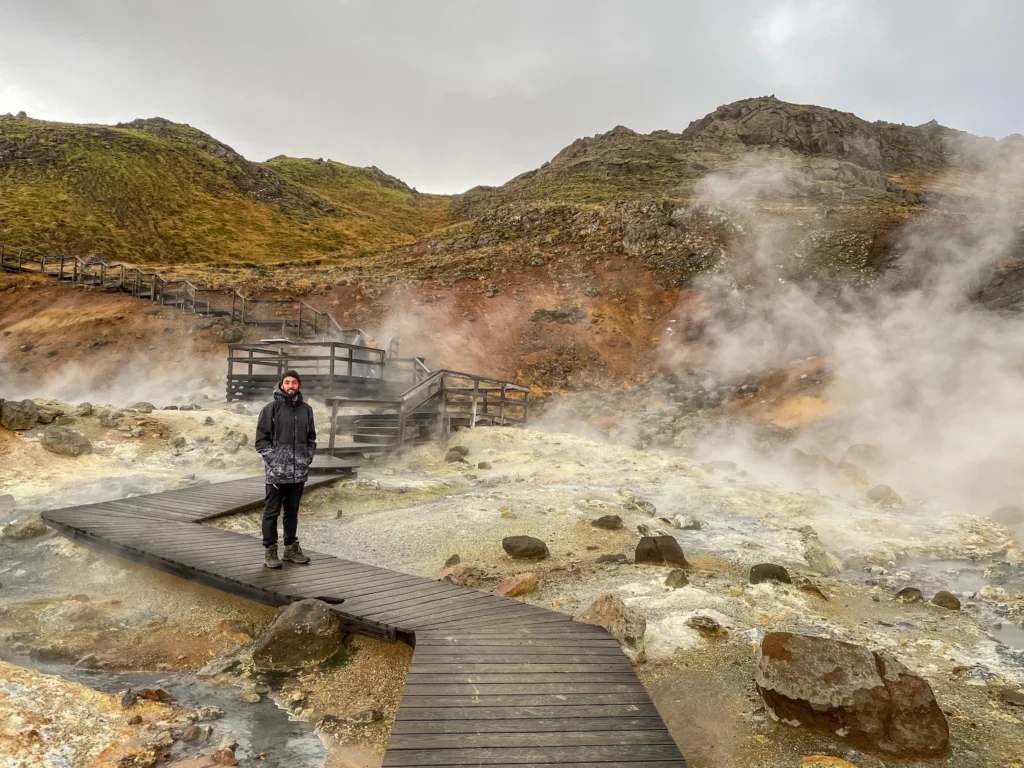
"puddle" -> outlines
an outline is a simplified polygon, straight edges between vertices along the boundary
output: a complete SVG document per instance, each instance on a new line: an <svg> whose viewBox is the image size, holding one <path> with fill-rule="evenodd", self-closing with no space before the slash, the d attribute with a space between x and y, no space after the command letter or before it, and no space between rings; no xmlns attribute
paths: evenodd
<svg viewBox="0 0 1024 768"><path fill-rule="evenodd" d="M998 629L993 626L989 631L999 642L1006 646L1024 651L1024 629L1008 622L1003 622Z"/></svg>
<svg viewBox="0 0 1024 768"><path fill-rule="evenodd" d="M153 673L114 673L81 669L67 664L43 662L20 656L4 659L17 665L60 677L106 693L115 694L129 688L136 689L162 687L174 696L177 703L186 707L204 705L217 706L225 712L223 717L210 723L215 731L210 740L197 748L176 741L172 752L175 758L197 754L210 754L219 737L229 734L239 743L235 755L244 762L265 751L267 755L257 763L263 768L322 768L328 753L308 722L291 720L288 714L266 698L256 704L247 704L237 700L240 689L234 686L216 687L190 676L170 676Z"/></svg>

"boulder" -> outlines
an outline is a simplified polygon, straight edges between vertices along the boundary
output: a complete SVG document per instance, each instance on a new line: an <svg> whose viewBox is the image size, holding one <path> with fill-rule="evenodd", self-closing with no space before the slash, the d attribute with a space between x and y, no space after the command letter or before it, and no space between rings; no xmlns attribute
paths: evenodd
<svg viewBox="0 0 1024 768"><path fill-rule="evenodd" d="M702 634L708 636L724 636L728 635L728 631L721 626L717 620L712 617L700 614L697 614L688 618L684 623L689 627L698 631Z"/></svg>
<svg viewBox="0 0 1024 768"><path fill-rule="evenodd" d="M918 588L908 587L897 592L895 596L895 600L905 603L915 603L922 602L924 599L923 593Z"/></svg>
<svg viewBox="0 0 1024 768"><path fill-rule="evenodd" d="M689 584L688 578L684 570L680 569L675 569L670 571L664 582L664 586L673 589L681 588Z"/></svg>
<svg viewBox="0 0 1024 768"><path fill-rule="evenodd" d="M931 602L936 605L950 610L957 611L961 610L961 604L958 598L948 591L942 590L935 594Z"/></svg>
<svg viewBox="0 0 1024 768"><path fill-rule="evenodd" d="M221 341L229 344L242 342L244 333L241 327L230 327L221 332Z"/></svg>
<svg viewBox="0 0 1024 768"><path fill-rule="evenodd" d="M11 430L24 430L32 428L37 423L38 415L38 408L32 400L26 400L19 401L5 400L0 411L0 425Z"/></svg>
<svg viewBox="0 0 1024 768"><path fill-rule="evenodd" d="M767 582L772 582L790 584L791 579L787 569L782 566L775 564L766 563L753 566L750 571L749 580L751 584L755 584Z"/></svg>
<svg viewBox="0 0 1024 768"><path fill-rule="evenodd" d="M89 440L81 433L68 427L54 425L46 427L41 442L42 447L51 452L69 456L78 456L92 452L92 446Z"/></svg>
<svg viewBox="0 0 1024 768"><path fill-rule="evenodd" d="M671 536L662 535L658 536L646 536L641 539L636 548L633 561L637 564L667 565L685 567L689 565L676 539Z"/></svg>
<svg viewBox="0 0 1024 768"><path fill-rule="evenodd" d="M530 593L537 589L538 581L536 573L529 572L512 576L501 581L496 588L496 593L502 596L509 597L513 597Z"/></svg>
<svg viewBox="0 0 1024 768"><path fill-rule="evenodd" d="M454 450L449 450L445 456L445 461L451 463L460 463L465 461L463 454L458 451Z"/></svg>
<svg viewBox="0 0 1024 768"><path fill-rule="evenodd" d="M129 411L130 410L148 414L153 412L156 407L152 404L144 401L140 401L128 406Z"/></svg>
<svg viewBox="0 0 1024 768"><path fill-rule="evenodd" d="M253 662L258 669L280 671L289 671L318 664L335 655L341 647L343 638L340 618L326 603L312 598L290 604L280 609L273 620L256 642L252 655Z"/></svg>
<svg viewBox="0 0 1024 768"><path fill-rule="evenodd" d="M502 541L502 547L507 554L514 558L536 560L542 559L550 555L546 544L539 539L524 535L505 537Z"/></svg>
<svg viewBox="0 0 1024 768"><path fill-rule="evenodd" d="M468 448L461 445L457 445L450 448L448 452L455 452L463 457L467 457L470 452Z"/></svg>
<svg viewBox="0 0 1024 768"><path fill-rule="evenodd" d="M701 530L704 526L703 522L689 515L677 515L672 522L677 528L683 530Z"/></svg>
<svg viewBox="0 0 1024 768"><path fill-rule="evenodd" d="M771 632L763 638L757 656L755 684L769 712L774 718L790 724L826 730L841 735L858 747L881 751L900 758L930 758L945 755L949 744L948 723L928 683L887 654L874 652L852 643L784 632Z"/></svg>
<svg viewBox="0 0 1024 768"><path fill-rule="evenodd" d="M902 499L889 485L876 485L868 491L866 495L869 500L884 507L890 507L902 505Z"/></svg>
<svg viewBox="0 0 1024 768"><path fill-rule="evenodd" d="M840 559L826 550L813 527L809 526L803 526L799 530L802 535L805 553L805 558L810 567L822 574L831 576L838 575L843 567Z"/></svg>
<svg viewBox="0 0 1024 768"><path fill-rule="evenodd" d="M600 626L604 628L617 640L631 660L640 661L643 657L643 637L646 630L646 621L643 615L627 606L618 598L610 593L597 598L585 612L577 616L573 620L582 623Z"/></svg>
<svg viewBox="0 0 1024 768"><path fill-rule="evenodd" d="M620 516L616 515L607 515L596 519L591 523L594 527L606 530L621 530L623 527L623 522Z"/></svg>
<svg viewBox="0 0 1024 768"><path fill-rule="evenodd" d="M653 503L634 495L630 492L626 492L622 507L629 511L639 511L647 514L653 517L657 512L657 508Z"/></svg>
<svg viewBox="0 0 1024 768"><path fill-rule="evenodd" d="M93 415L93 407L91 403L87 402L81 402L75 409L75 415L83 417L87 417Z"/></svg>

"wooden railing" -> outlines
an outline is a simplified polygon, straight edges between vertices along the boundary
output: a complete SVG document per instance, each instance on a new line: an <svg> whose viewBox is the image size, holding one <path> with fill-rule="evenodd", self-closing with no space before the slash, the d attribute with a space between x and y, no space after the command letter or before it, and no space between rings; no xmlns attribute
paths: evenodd
<svg viewBox="0 0 1024 768"><path fill-rule="evenodd" d="M59 280L108 289L118 289L137 297L197 315L227 317L233 323L266 328L280 333L282 337L299 340L340 341L360 345L370 338L359 329L343 329L330 314L321 312L301 300L250 299L231 289L210 289L199 287L187 280L169 281L157 273L95 259L86 260L77 256L49 255L23 248L0 245L0 268L12 271L37 272Z"/></svg>
<svg viewBox="0 0 1024 768"><path fill-rule="evenodd" d="M382 388L385 366L385 351L380 349L334 341L300 342L282 340L278 343L266 342L259 344L230 344L228 350L227 398L231 400L265 396L272 392L286 370L294 370L300 375L303 391L309 395L329 396L348 389L358 389L360 384L374 392Z"/></svg>
<svg viewBox="0 0 1024 768"><path fill-rule="evenodd" d="M351 423L357 432L360 427L369 432L376 430L386 434L393 434L395 447L404 447L410 426L428 424L443 436L450 434L454 422L472 429L481 423L518 426L524 426L528 423L530 388L522 384L450 370L435 370L393 399L377 398L327 397L327 403L333 407L328 451L334 452L339 424ZM339 422L339 410L344 409L360 409L365 412Z"/></svg>

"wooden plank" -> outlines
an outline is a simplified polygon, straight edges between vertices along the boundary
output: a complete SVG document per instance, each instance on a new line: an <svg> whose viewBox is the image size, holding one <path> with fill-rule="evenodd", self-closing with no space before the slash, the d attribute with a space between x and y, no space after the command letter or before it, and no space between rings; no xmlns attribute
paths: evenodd
<svg viewBox="0 0 1024 768"><path fill-rule="evenodd" d="M665 727L657 730L603 731L594 730L580 731L554 731L527 733L515 730L513 725L507 733L400 734L392 736L387 746L389 752L396 750L428 750L482 748L558 747L583 746L676 745Z"/></svg>
<svg viewBox="0 0 1024 768"><path fill-rule="evenodd" d="M655 713L645 717L610 716L604 717L528 718L412 720L400 718L396 720L392 729L392 738L398 735L425 734L461 734L508 733L580 732L591 731L607 732L614 731L666 731L664 723Z"/></svg>
<svg viewBox="0 0 1024 768"><path fill-rule="evenodd" d="M670 760L680 757L676 745L656 745L628 744L612 746L467 748L463 749L409 749L389 750L384 765L397 767L442 766L473 766L526 763L556 764L573 763L596 765L617 761L633 764L643 761Z"/></svg>

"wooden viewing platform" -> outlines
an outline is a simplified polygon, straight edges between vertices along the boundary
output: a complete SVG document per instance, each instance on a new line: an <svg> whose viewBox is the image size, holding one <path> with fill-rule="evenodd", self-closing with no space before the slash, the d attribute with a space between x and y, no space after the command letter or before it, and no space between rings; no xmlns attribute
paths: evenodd
<svg viewBox="0 0 1024 768"><path fill-rule="evenodd" d="M388 642L403 641L416 648L384 761L386 768L457 766L461 768L685 768L686 762L617 642L602 628L573 622L567 615L498 596L313 552L310 565L287 564L275 572L262 567L263 551L260 539L198 523L262 505L265 481L258 477L45 512L44 521L66 536L157 569L269 605L279 606L310 597L326 600L348 630ZM312 488L335 480L314 478L306 486Z"/></svg>

